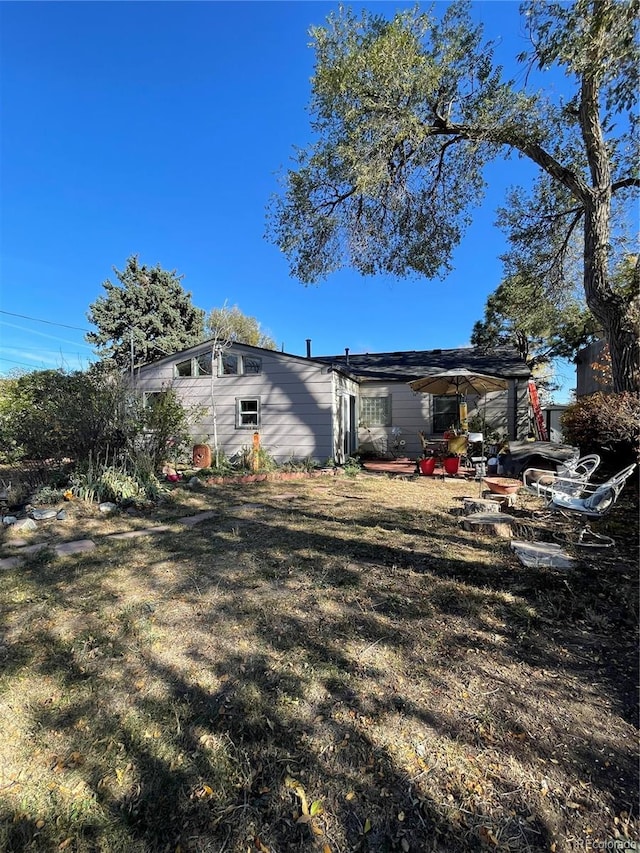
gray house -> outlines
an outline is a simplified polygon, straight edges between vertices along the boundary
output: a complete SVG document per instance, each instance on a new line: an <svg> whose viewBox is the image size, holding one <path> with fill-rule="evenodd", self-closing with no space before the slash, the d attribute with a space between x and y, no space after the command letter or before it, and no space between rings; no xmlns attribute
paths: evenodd
<svg viewBox="0 0 640 853"><path fill-rule="evenodd" d="M138 368L135 373L135 388L146 397L171 386L185 406L197 407L201 415L193 429L194 440L217 444L229 458L251 445L254 431L260 433L261 444L277 462L311 457L322 463L331 458L339 464L360 448L386 452L401 447L404 455L418 456L421 448L418 431L440 437L457 417L456 398L414 393L408 384L411 380L437 372L466 369L507 379L507 390L467 400L470 418L479 413L506 438L524 438L529 430L528 369L512 349L500 349L489 354L473 348L406 352L311 357L309 341L306 357L236 343L215 358L210 340Z"/></svg>

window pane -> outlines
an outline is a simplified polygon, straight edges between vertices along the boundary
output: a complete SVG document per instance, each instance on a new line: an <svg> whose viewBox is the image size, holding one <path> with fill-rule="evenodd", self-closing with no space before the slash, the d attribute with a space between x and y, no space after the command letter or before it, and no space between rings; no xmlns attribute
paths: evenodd
<svg viewBox="0 0 640 853"><path fill-rule="evenodd" d="M226 353L221 355L222 371L222 375L233 375L238 373L238 360L237 356Z"/></svg>
<svg viewBox="0 0 640 853"><path fill-rule="evenodd" d="M259 427L259 399L247 399L245 400L238 400L238 427Z"/></svg>
<svg viewBox="0 0 640 853"><path fill-rule="evenodd" d="M191 359L184 361L176 364L175 368L176 376L181 377L188 377L192 376L192 363Z"/></svg>
<svg viewBox="0 0 640 853"><path fill-rule="evenodd" d="M197 357L196 361L197 367L197 375L201 376L204 375L211 375L212 371L212 357L211 350Z"/></svg>
<svg viewBox="0 0 640 853"><path fill-rule="evenodd" d="M459 411L458 400L455 395L447 395L443 396L433 396L433 433L440 433L444 432L452 426L457 426L459 419Z"/></svg>
<svg viewBox="0 0 640 853"><path fill-rule="evenodd" d="M154 408L159 402L162 396L162 392L145 392L143 396L143 403L144 407L149 408Z"/></svg>
<svg viewBox="0 0 640 853"><path fill-rule="evenodd" d="M387 426L391 425L391 396L384 397L362 397L360 401L360 419L362 423L367 426Z"/></svg>
<svg viewBox="0 0 640 853"><path fill-rule="evenodd" d="M248 356L244 355L243 358L243 373L248 374L261 374L262 360L258 357Z"/></svg>

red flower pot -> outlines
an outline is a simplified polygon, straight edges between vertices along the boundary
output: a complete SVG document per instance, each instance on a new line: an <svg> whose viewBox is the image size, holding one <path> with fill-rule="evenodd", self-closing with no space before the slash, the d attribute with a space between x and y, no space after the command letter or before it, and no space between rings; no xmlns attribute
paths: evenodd
<svg viewBox="0 0 640 853"><path fill-rule="evenodd" d="M419 460L418 464L421 475L433 475L435 468L435 464L436 462L435 457L427 457Z"/></svg>
<svg viewBox="0 0 640 853"><path fill-rule="evenodd" d="M459 457L448 457L444 458L443 463L444 469L447 474L454 475L458 473L460 461Z"/></svg>

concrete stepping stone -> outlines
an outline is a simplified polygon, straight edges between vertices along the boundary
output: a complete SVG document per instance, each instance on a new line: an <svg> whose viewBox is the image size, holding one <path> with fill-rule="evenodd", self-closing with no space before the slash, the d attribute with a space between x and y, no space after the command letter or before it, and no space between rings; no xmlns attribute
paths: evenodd
<svg viewBox="0 0 640 853"><path fill-rule="evenodd" d="M109 540L124 540L138 538L142 536L171 531L172 528L168 525L158 525L151 528L147 528L119 533L111 534L106 537Z"/></svg>
<svg viewBox="0 0 640 853"><path fill-rule="evenodd" d="M206 520L217 517L218 513L214 511L206 511L192 516L188 516L180 519L178 523L188 527L192 527Z"/></svg>
<svg viewBox="0 0 640 853"><path fill-rule="evenodd" d="M62 556L90 551L96 548L96 544L91 540L85 539L87 540L80 540L59 544L54 547L54 551L58 556Z"/></svg>

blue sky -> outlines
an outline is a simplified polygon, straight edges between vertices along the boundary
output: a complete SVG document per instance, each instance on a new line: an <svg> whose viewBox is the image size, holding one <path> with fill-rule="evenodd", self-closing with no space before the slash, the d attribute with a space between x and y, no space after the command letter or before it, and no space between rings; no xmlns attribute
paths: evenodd
<svg viewBox="0 0 640 853"><path fill-rule="evenodd" d="M530 180L532 171L517 158L490 166L486 198L453 259L454 271L443 281L366 278L345 270L317 286L305 287L289 277L286 259L264 238L266 205L278 186L278 173L290 165L294 145L304 146L310 139L308 106L314 57L308 34L309 26L322 23L337 4L314 2L51 2L0 3L0 73L1 77L0 374L16 368L84 367L94 356L83 338L89 304L104 293L102 283L134 253L145 263L179 271L195 305L207 310L228 303L255 317L285 351L304 355L306 338L311 338L313 354L443 348L467 346L474 322L482 317L485 300L500 282L504 238L495 226L495 212L509 186ZM526 47L516 1L473 2L473 17L484 22L486 36L500 40L497 58L511 74L523 75L513 58ZM574 383L573 365L563 365L560 377L565 387L555 399L562 403ZM377 2L366 5L386 15L414 4Z"/></svg>

